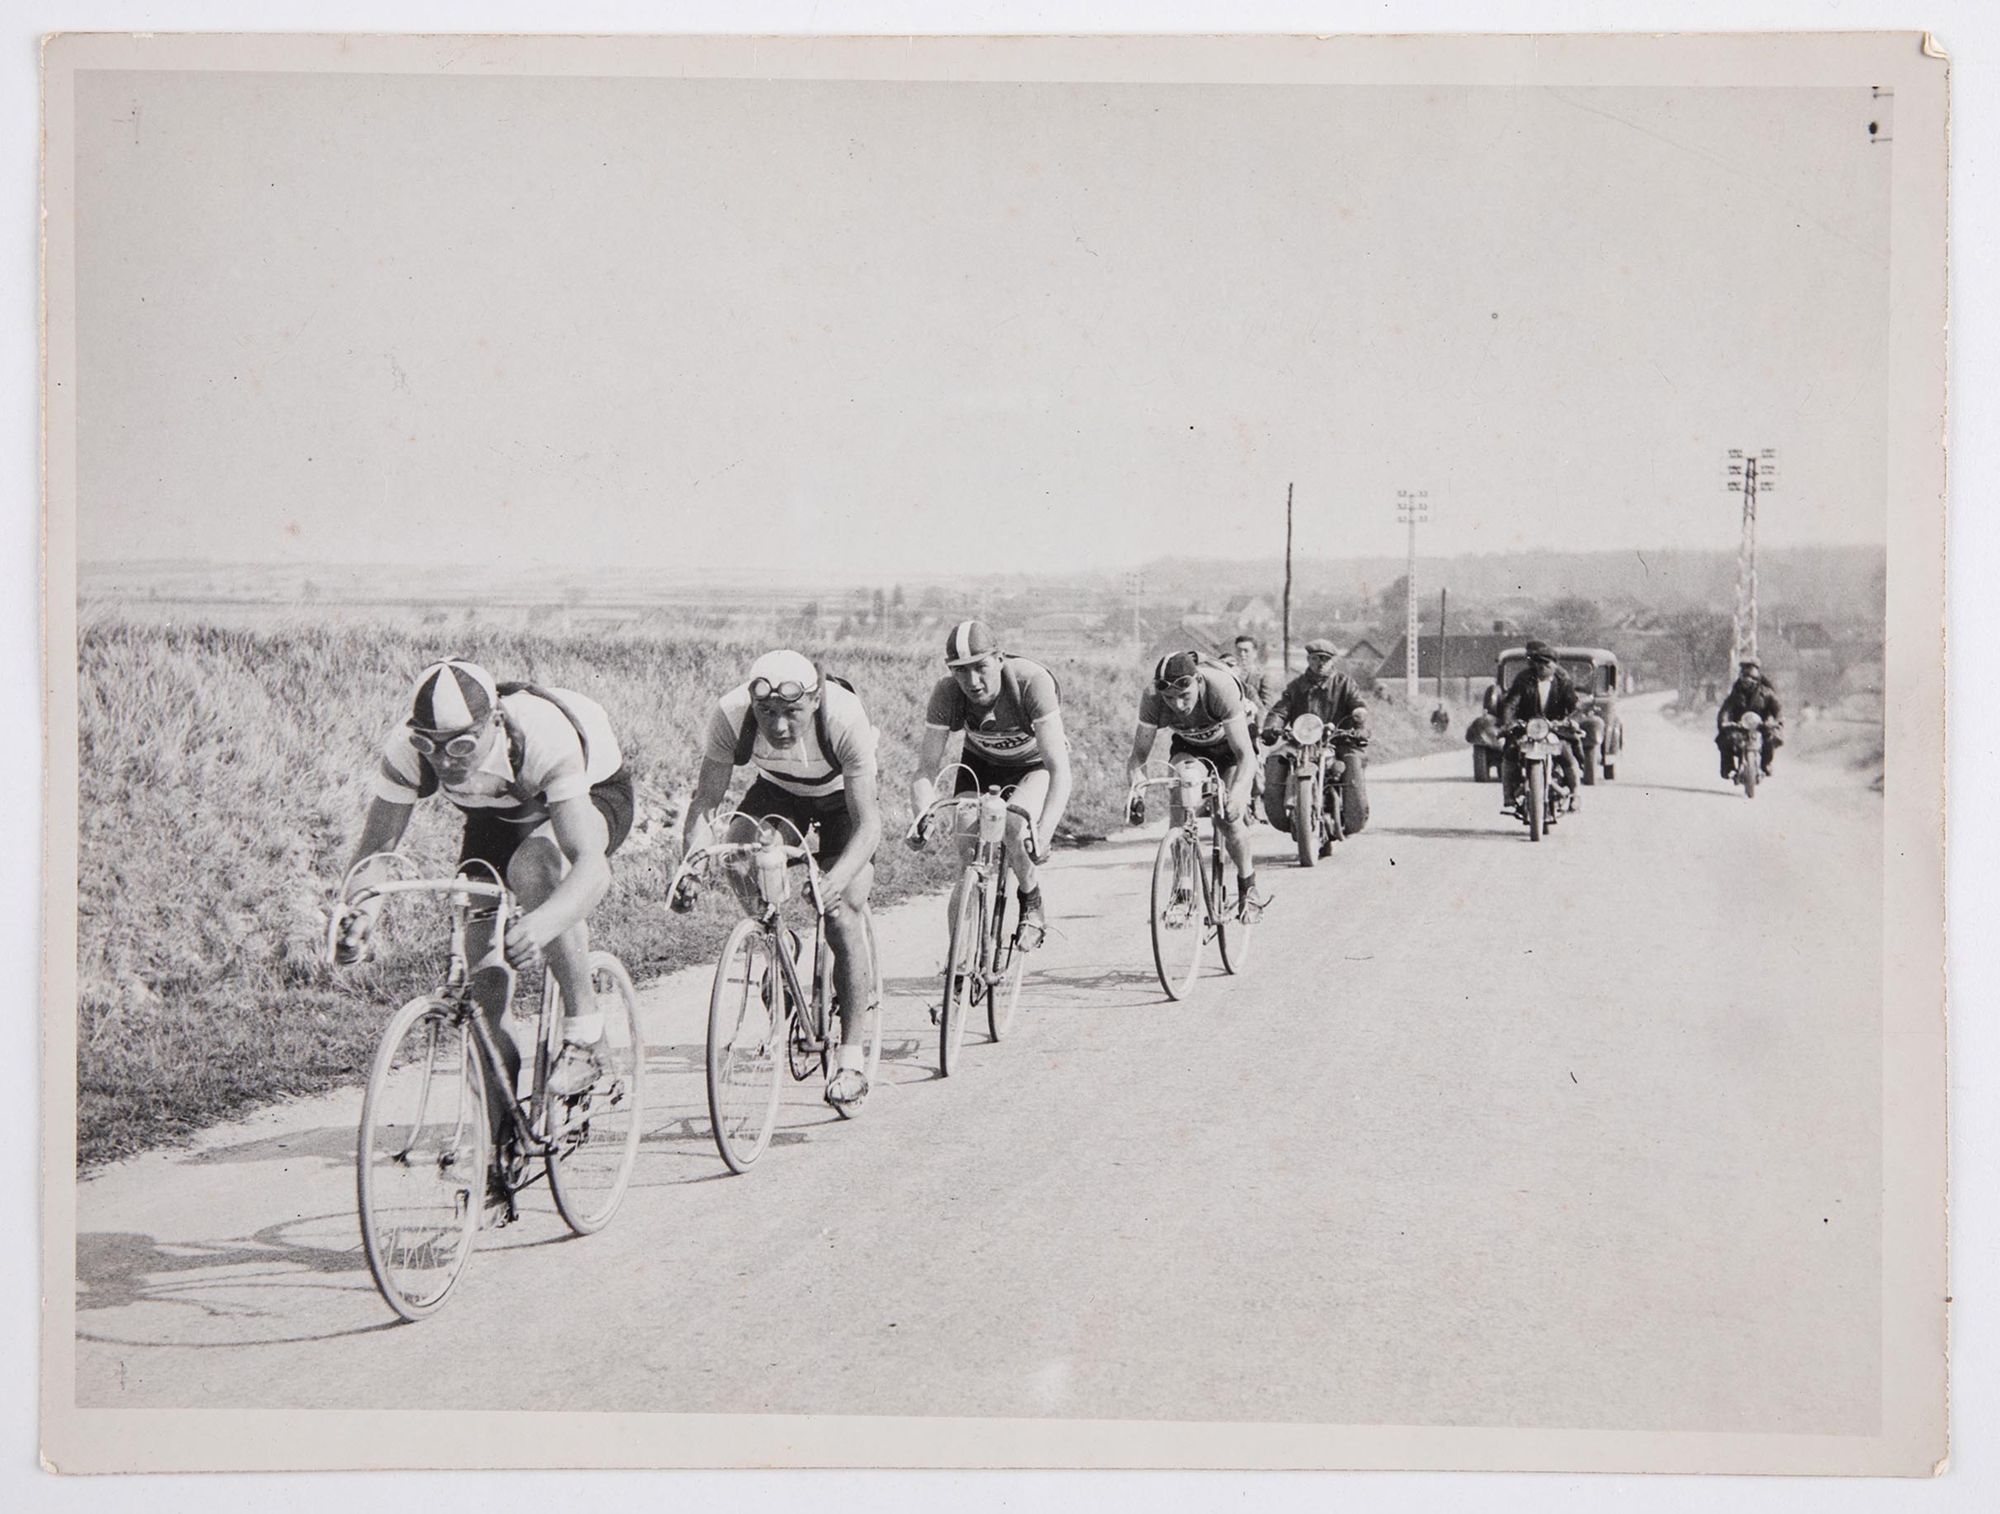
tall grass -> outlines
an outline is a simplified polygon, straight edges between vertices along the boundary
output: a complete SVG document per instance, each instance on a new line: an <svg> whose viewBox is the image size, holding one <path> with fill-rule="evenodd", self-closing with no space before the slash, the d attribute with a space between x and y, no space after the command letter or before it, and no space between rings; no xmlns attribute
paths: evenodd
<svg viewBox="0 0 2000 1514"><path fill-rule="evenodd" d="M605 704L634 773L656 794L691 789L710 701L737 681L762 646L677 634L605 636L481 628L475 635L309 623L258 630L98 619L84 626L80 641L79 1152L85 1166L181 1136L263 1102L361 1079L386 1013L431 983L441 943L440 916L418 905L391 912L376 963L335 976L318 961L327 895L349 856L380 737L399 716L413 672L441 655L471 656L498 675L580 690ZM1140 673L1110 661L1057 663L1078 779L1067 832L1085 839L1116 826ZM612 891L592 916L593 932L641 975L712 959L727 921L719 908L682 920L663 907L672 849L637 845L614 860ZM889 836L901 834L925 699L940 670L933 648L803 647L856 685L878 727ZM878 855L878 900L942 883L950 859L889 844ZM457 856L458 813L438 802L420 806L404 847L424 864L448 869ZM1377 761L1428 744L1411 722L1387 721L1377 734Z"/></svg>

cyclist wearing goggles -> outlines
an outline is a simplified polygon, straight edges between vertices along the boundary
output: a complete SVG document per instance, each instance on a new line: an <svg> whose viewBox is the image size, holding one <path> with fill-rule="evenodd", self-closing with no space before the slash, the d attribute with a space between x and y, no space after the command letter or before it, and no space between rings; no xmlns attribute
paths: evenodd
<svg viewBox="0 0 2000 1514"><path fill-rule="evenodd" d="M835 983L843 1035L825 1098L852 1113L868 1094L862 1016L870 1009L874 978L862 917L872 887L874 854L882 832L877 790L876 733L857 694L841 680L823 677L813 663L797 651L777 650L758 657L745 682L720 697L712 711L705 738L702 765L688 813L683 840L690 851L706 844L712 835L712 817L722 804L738 766L752 766L757 775L735 809L754 818L787 820L803 836L816 824L828 939L835 953Z"/></svg>
<svg viewBox="0 0 2000 1514"><path fill-rule="evenodd" d="M599 1075L598 1049L605 1034L590 975L587 915L610 886L609 857L628 836L633 817L633 785L607 714L596 702L571 691L526 684L498 684L476 664L452 659L425 668L414 686L408 716L385 738L353 860L390 852L401 842L417 800L438 793L465 815L459 863L486 862L508 885L525 911L507 930L506 958L518 972L532 969L545 951L567 1006L564 1053L551 1074L549 1087L561 1097L583 1093ZM369 956L381 903L346 915L338 952L348 962ZM495 1041L512 1077L518 1074L518 1051L495 1018ZM476 922L467 947L474 964L486 956L489 925ZM498 1154L508 1100L491 1098Z"/></svg>
<svg viewBox="0 0 2000 1514"><path fill-rule="evenodd" d="M943 766L947 742L954 731L964 732L954 792L975 793L998 786L1035 821L1035 833L1045 850L1065 813L1073 782L1057 682L1048 668L1027 658L1003 654L990 627L973 619L955 625L946 639L947 676L938 681L930 695L912 792L915 812L922 816L936 800L935 776ZM1029 948L1041 944L1047 930L1037 866L1045 858L1030 853L1025 823L1010 814L1005 846L1021 905L1021 942Z"/></svg>
<svg viewBox="0 0 2000 1514"><path fill-rule="evenodd" d="M1151 682L1142 695L1128 766L1128 784L1141 778L1163 728L1171 732L1169 758L1198 757L1214 763L1224 788L1221 813L1217 816L1225 847L1237 867L1245 909L1259 911L1269 900L1258 891L1246 824L1256 763L1250 730L1251 704L1232 669L1206 661L1193 650L1163 656L1155 665ZM1134 824L1144 823L1144 801L1135 799L1128 820Z"/></svg>

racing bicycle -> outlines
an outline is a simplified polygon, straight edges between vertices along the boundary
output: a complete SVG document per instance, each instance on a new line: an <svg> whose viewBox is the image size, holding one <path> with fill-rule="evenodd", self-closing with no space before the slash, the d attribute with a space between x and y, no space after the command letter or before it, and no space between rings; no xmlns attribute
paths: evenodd
<svg viewBox="0 0 2000 1514"><path fill-rule="evenodd" d="M745 1174L766 1150L772 1137L785 1073L802 1082L817 1073L832 1079L842 1029L835 1002L834 954L823 923L826 909L816 857L817 829L808 837L783 818L764 820L736 812L717 825L719 839L686 855L672 882L670 897L682 898L718 872L744 913L724 943L711 989L706 1051L707 1095L718 1152L732 1172ZM864 909L862 923L874 967L873 1006L865 1011L866 1079L872 1086L878 1070L882 1035L882 986L871 915ZM793 867L802 867L812 918L810 959L800 934L784 918ZM844 1119L853 1111L834 1106Z"/></svg>
<svg viewBox="0 0 2000 1514"><path fill-rule="evenodd" d="M1017 1011L1028 952L1021 944L1018 903L1010 930L1005 837L1010 814L1023 820L1030 857L1040 856L1033 816L1010 799L1011 791L990 785L983 793L965 792L938 799L913 823L909 839L919 842L941 830L963 843L965 863L951 901L949 935L939 1013L940 1075L948 1077L960 1066L966 1022L975 1009L984 1004L991 1041L998 1042L1010 1031ZM955 764L938 774L937 787L946 791L955 785L957 772L971 770Z"/></svg>
<svg viewBox="0 0 2000 1514"><path fill-rule="evenodd" d="M1217 943L1225 971L1238 974L1246 963L1255 912L1245 906L1222 840L1219 815L1225 792L1217 768L1206 758L1184 756L1173 760L1171 773L1136 779L1128 795L1128 809L1151 788L1168 788L1170 825L1159 843L1152 870L1150 898L1150 932L1156 971L1169 1000L1182 1000L1192 991L1208 942ZM1198 821L1206 814L1210 822L1208 837L1202 837Z"/></svg>
<svg viewBox="0 0 2000 1514"><path fill-rule="evenodd" d="M530 1019L526 1001L516 1002L517 975L505 958L505 932L517 916L516 901L494 868L476 860L450 878L397 877L412 865L398 852L359 860L343 880L325 949L333 962L346 913L394 895L443 895L449 907L449 939L442 982L391 1015L374 1060L363 1101L356 1155L357 1204L367 1265L386 1302L405 1321L421 1320L440 1308L465 1269L486 1212L489 1168L496 1173L500 1225L515 1217L515 1196L545 1171L557 1211L577 1235L594 1233L609 1223L627 1190L642 1133L644 1049L633 986L624 965L608 951L592 950L588 964L606 1028L596 1081L578 1094L564 1097L548 1089L549 1074L563 1046L561 992L555 973L545 967L530 1056L523 1056L522 1085L509 1085L492 1026ZM467 935L475 921L491 923L491 949L476 966L468 960ZM489 1098L505 1097L503 1150L497 1161L490 1149ZM357 870L386 861L390 877L355 886Z"/></svg>

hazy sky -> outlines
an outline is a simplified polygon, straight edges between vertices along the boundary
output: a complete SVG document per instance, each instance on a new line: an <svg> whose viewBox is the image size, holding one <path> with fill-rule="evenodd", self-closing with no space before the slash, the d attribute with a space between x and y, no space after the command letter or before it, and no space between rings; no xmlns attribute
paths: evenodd
<svg viewBox="0 0 2000 1514"><path fill-rule="evenodd" d="M81 556L523 564L774 565L855 575L1116 565L1163 554L1272 555L1281 548L1285 484L1296 481L1302 554L1399 552L1395 490L1431 491L1427 554L1531 547L1734 546L1724 448L1779 447L1781 484L1762 517L1770 544L1883 541L1889 147L1867 140L1888 106L1864 90L1600 90L853 83L94 72L78 77Z"/></svg>

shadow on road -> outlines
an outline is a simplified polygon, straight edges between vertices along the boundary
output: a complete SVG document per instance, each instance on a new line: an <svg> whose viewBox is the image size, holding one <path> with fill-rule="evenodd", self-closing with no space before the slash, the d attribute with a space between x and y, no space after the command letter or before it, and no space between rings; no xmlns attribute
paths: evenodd
<svg viewBox="0 0 2000 1514"><path fill-rule="evenodd" d="M1131 1002L1148 1002L1163 997L1156 974L1150 970L1136 967L1095 969L1077 968L1065 969L1047 968L1030 970L1024 977L1024 986L1040 988L1045 987L1088 993L1147 988L1151 991L1141 998L1122 997L1113 1004L1097 1007L1124 1007Z"/></svg>
<svg viewBox="0 0 2000 1514"><path fill-rule="evenodd" d="M1378 786L1395 785L1428 785L1471 784L1477 782L1467 773L1433 776L1380 776L1370 773L1366 778L1367 787L1372 789Z"/></svg>
<svg viewBox="0 0 2000 1514"><path fill-rule="evenodd" d="M312 1159L324 1166L350 1168L355 1160L356 1124L348 1123L295 1131L187 1153L174 1158L177 1165L197 1166L275 1161L281 1163Z"/></svg>
<svg viewBox="0 0 2000 1514"><path fill-rule="evenodd" d="M1460 840L1517 840L1521 834L1520 828L1476 828L1412 826L1408 827L1377 827L1372 834L1429 839Z"/></svg>
<svg viewBox="0 0 2000 1514"><path fill-rule="evenodd" d="M1740 797L1740 790L1733 783L1728 787L1698 787L1687 785L1646 782L1619 785L1629 791L1645 792L1656 791L1673 792L1734 799Z"/></svg>

